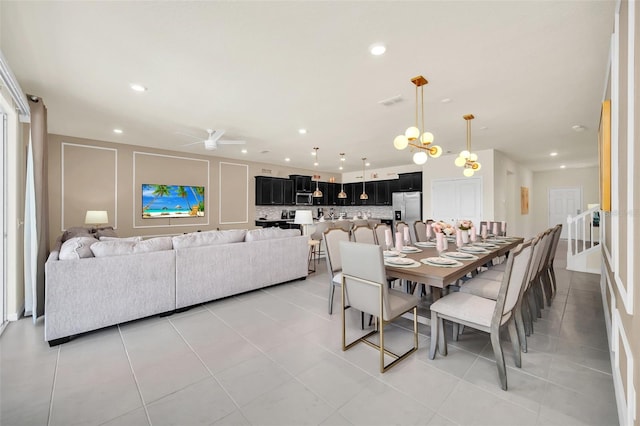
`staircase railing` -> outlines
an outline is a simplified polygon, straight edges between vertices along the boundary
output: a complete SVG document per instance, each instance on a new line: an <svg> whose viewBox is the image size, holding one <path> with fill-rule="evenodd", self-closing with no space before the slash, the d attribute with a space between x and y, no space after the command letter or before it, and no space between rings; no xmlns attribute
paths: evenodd
<svg viewBox="0 0 640 426"><path fill-rule="evenodd" d="M568 216L567 221L567 262L571 263L571 258L580 254L600 244L600 206L598 205L575 216Z"/></svg>

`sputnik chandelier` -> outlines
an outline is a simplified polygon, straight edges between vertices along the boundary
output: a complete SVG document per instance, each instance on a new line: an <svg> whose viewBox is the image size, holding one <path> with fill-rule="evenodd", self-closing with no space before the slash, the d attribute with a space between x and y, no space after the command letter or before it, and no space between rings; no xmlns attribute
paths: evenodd
<svg viewBox="0 0 640 426"><path fill-rule="evenodd" d="M405 134L396 136L393 142L396 149L403 150L408 146L412 146L411 150L417 149L418 151L414 153L413 158L414 163L421 165L427 162L428 156L435 158L440 157L442 150L441 146L433 145L434 135L430 132L425 131L424 118L424 102L423 91L424 87L429 82L422 76L418 76L411 79L411 81L416 87L416 98L415 121L415 125L406 129ZM420 88L422 125L422 131L418 126L418 88Z"/></svg>
<svg viewBox="0 0 640 426"><path fill-rule="evenodd" d="M455 161L455 165L459 167L464 167L463 173L465 177L469 177L473 176L475 171L480 170L481 164L477 161L478 157L477 154L471 152L471 121L475 118L473 114L468 114L463 116L467 123L467 134L466 149L460 152L459 157L457 157Z"/></svg>

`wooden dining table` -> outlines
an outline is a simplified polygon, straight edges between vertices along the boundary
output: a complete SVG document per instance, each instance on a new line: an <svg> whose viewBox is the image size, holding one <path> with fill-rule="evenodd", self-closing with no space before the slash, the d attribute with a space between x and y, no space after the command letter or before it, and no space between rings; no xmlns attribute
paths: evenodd
<svg viewBox="0 0 640 426"><path fill-rule="evenodd" d="M463 264L461 266L449 267L434 266L423 263L421 259L432 257L438 257L438 253L435 247L416 247L422 251L414 253L403 253L406 257L416 261L421 264L416 267L393 266L385 262L385 271L389 277L406 280L413 283L416 289L415 284L424 284L431 287L431 298L433 302L441 297L443 289L481 267L493 261L493 259L502 256L507 256L509 252L525 240L521 237L509 237L499 240L503 243L486 242L496 245L496 248L485 248L488 253L470 253L478 258L468 260L454 259ZM449 242L447 252L458 251L455 243ZM429 319L421 318L420 322L429 324Z"/></svg>

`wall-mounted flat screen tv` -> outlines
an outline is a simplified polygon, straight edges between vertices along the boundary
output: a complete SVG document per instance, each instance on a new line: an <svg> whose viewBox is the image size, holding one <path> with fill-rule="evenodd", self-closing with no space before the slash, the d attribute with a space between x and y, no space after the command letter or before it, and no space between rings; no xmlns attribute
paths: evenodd
<svg viewBox="0 0 640 426"><path fill-rule="evenodd" d="M142 218L174 218L197 217L204 217L205 213L205 188L201 186L142 184Z"/></svg>

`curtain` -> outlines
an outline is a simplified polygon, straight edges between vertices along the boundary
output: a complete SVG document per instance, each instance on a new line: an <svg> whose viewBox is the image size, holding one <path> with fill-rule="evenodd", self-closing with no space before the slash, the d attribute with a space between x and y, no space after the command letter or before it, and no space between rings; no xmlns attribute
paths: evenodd
<svg viewBox="0 0 640 426"><path fill-rule="evenodd" d="M38 317L44 314L44 305L45 285L44 266L48 253L49 236L48 227L48 183L47 160L47 111L42 99L34 96L27 96L31 113L30 135L27 156L27 167L25 205L24 255L25 299L25 315L32 315L34 324Z"/></svg>

